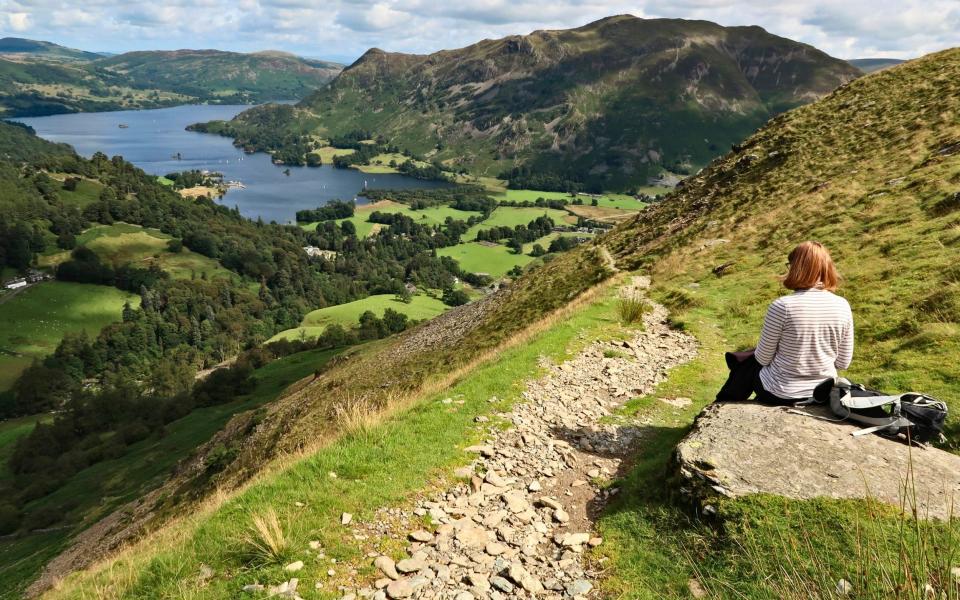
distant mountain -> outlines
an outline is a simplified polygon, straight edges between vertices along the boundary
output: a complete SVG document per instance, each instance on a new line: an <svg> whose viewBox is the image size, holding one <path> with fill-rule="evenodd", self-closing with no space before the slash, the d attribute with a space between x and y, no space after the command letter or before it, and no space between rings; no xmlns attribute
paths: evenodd
<svg viewBox="0 0 960 600"><path fill-rule="evenodd" d="M895 66L905 62L905 60L889 58L866 58L862 59L850 59L846 61L864 73L870 73Z"/></svg>
<svg viewBox="0 0 960 600"><path fill-rule="evenodd" d="M244 104L280 100L298 100L325 84L342 69L342 65L278 52L266 52L249 54L209 50L141 51L109 56L74 51L46 42L5 38L5 47L19 51L0 52L0 116L30 116L71 112L151 108L188 103ZM71 59L59 58L62 50L79 53Z"/></svg>
<svg viewBox="0 0 960 600"><path fill-rule="evenodd" d="M260 102L268 100L297 100L325 84L341 71L342 65L326 62L306 60L291 54L272 51L247 54L214 50L177 50L173 51L137 51L100 59L92 64L96 71L125 76L137 87L161 89L203 98L228 93L245 98L247 102Z"/></svg>
<svg viewBox="0 0 960 600"><path fill-rule="evenodd" d="M511 36L423 56L370 50L326 86L301 102L286 129L327 138L364 130L404 149L439 160L450 167L484 175L497 175L516 167L513 178L542 188L563 185L562 178L575 177L588 186L614 189L640 184L666 171L689 175L779 112L812 101L860 75L859 70L812 47L771 34L758 27L723 27L711 22L614 16L572 30L538 31L526 36ZM227 131L246 140L269 137L255 131L257 121L278 125L258 112L238 116Z"/></svg>
<svg viewBox="0 0 960 600"><path fill-rule="evenodd" d="M44 58L50 60L78 60L83 61L92 60L102 57L99 54L65 47L50 42L11 37L0 38L0 56L8 58L16 58L20 56L32 58Z"/></svg>

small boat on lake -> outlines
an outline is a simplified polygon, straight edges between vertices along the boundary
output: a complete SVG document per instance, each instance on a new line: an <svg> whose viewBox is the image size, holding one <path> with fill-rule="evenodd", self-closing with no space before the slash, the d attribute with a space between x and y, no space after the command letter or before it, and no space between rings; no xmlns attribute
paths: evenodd
<svg viewBox="0 0 960 600"><path fill-rule="evenodd" d="M126 129L130 127L129 126L128 124L120 123L119 125L118 123L118 128L122 129Z"/></svg>

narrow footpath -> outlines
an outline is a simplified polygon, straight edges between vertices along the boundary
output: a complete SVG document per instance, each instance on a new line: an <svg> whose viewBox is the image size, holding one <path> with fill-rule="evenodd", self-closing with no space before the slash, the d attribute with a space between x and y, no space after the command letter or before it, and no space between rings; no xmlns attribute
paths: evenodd
<svg viewBox="0 0 960 600"><path fill-rule="evenodd" d="M595 341L573 358L559 365L546 365L547 374L530 383L513 410L491 419L477 417L478 423L488 423L489 438L482 444L467 449L477 455L472 464L456 471L463 482L416 503L412 509L383 508L371 522L351 522L355 537L368 540L378 579L374 582L358 581L356 587L341 587L342 598L493 600L521 597L580 599L590 596L597 579L583 561L584 550L604 543L594 532L593 523L609 497L619 490L605 486L644 437L642 424L612 413L628 399L652 393L671 368L694 358L697 344L693 338L666 325L667 310L654 303L643 317L644 328L627 341ZM407 539L407 558L396 562L382 553L381 542L391 539ZM645 278L634 278L631 293L647 288L649 282Z"/></svg>

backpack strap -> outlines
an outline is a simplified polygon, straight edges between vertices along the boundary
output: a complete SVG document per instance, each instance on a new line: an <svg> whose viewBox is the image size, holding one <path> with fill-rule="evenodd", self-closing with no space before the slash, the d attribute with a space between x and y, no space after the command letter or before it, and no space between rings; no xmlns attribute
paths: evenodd
<svg viewBox="0 0 960 600"><path fill-rule="evenodd" d="M898 405L904 396L908 396L909 394L888 395L880 396L852 396L848 391L839 397L839 401L842 406L851 409L866 409L884 406L892 404Z"/></svg>

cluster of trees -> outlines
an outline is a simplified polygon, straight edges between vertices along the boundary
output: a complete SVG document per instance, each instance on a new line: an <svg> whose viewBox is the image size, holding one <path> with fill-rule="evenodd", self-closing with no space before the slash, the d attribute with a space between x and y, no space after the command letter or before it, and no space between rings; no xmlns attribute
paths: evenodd
<svg viewBox="0 0 960 600"><path fill-rule="evenodd" d="M344 155L335 155L332 160L332 163L335 168L348 168L354 165L368 164L376 156L384 152L378 144L358 144L359 147L353 153Z"/></svg>
<svg viewBox="0 0 960 600"><path fill-rule="evenodd" d="M545 191L564 192L574 194L584 191L595 193L601 193L600 183L586 184L580 180L568 178L558 173L533 169L528 166L518 166L500 174L499 178L507 180L509 189L533 189Z"/></svg>
<svg viewBox="0 0 960 600"><path fill-rule="evenodd" d="M580 239L575 237L561 236L552 240L547 250L550 253L562 252L574 248L580 243Z"/></svg>
<svg viewBox="0 0 960 600"><path fill-rule="evenodd" d="M460 185L451 187L428 190L408 190L374 189L366 190L362 193L372 202L383 200L392 200L408 205L415 210L444 205L448 205L459 210L481 212L488 216L497 206L497 202L489 197L489 193L483 187L472 185Z"/></svg>
<svg viewBox="0 0 960 600"><path fill-rule="evenodd" d="M58 280L114 286L124 290L135 292L147 287L154 287L159 280L169 278L169 274L165 273L158 265L152 264L147 268L142 268L129 264L125 264L114 267L104 264L96 253L84 246L78 246L71 253L71 258L59 265L56 270L56 276Z"/></svg>
<svg viewBox="0 0 960 600"><path fill-rule="evenodd" d="M448 181L449 178L442 166L437 163L429 163L420 167L413 160L407 160L396 167L399 173L416 179L438 181Z"/></svg>
<svg viewBox="0 0 960 600"><path fill-rule="evenodd" d="M499 242L504 239L508 240L507 246L517 253L522 253L524 244L534 241L550 233L556 225L550 217L544 215L531 221L526 225L518 225L514 227L502 226L477 231L477 241Z"/></svg>
<svg viewBox="0 0 960 600"><path fill-rule="evenodd" d="M358 150L367 145L371 145L370 140L379 144L383 143L383 139L374 139L374 134L368 130L358 129L339 135L328 137L328 144L335 148Z"/></svg>
<svg viewBox="0 0 960 600"><path fill-rule="evenodd" d="M223 178L222 174L218 173L204 173L203 171L194 169L180 172L174 172L166 174L165 177L173 182L173 188L177 190L201 186L212 186L221 183Z"/></svg>
<svg viewBox="0 0 960 600"><path fill-rule="evenodd" d="M309 209L301 210L296 212L296 221L302 223L308 223L322 221L327 221L351 217L354 215L356 206L353 201L332 200L326 204L315 209Z"/></svg>
<svg viewBox="0 0 960 600"><path fill-rule="evenodd" d="M533 201L526 200L520 201L502 200L498 203L502 206L513 207L540 207L563 210L568 203L577 204L582 204L582 200L578 197L572 196L569 202L561 199L547 199L540 197Z"/></svg>

